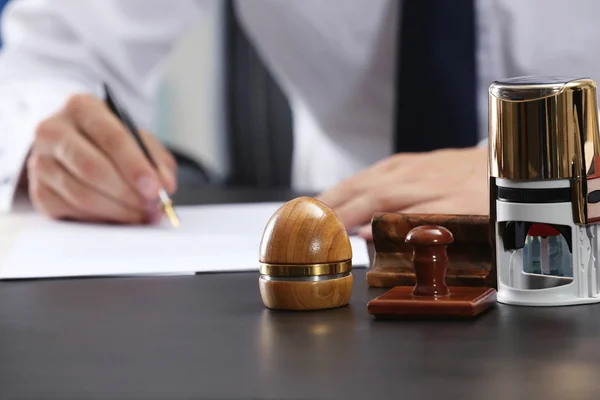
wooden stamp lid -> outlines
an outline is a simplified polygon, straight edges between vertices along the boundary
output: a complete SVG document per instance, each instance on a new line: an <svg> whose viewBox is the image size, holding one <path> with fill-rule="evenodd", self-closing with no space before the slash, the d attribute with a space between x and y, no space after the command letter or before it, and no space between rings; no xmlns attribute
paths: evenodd
<svg viewBox="0 0 600 400"><path fill-rule="evenodd" d="M352 261L352 248L346 229L333 210L323 203L313 198L307 197L299 197L288 202L278 209L269 220L265 228L260 245L259 256L259 263L293 265L307 265L337 263Z"/></svg>

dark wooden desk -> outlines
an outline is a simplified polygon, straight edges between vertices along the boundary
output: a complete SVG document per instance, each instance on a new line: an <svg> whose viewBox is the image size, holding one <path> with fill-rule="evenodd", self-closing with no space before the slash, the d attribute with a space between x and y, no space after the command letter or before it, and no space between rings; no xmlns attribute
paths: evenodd
<svg viewBox="0 0 600 400"><path fill-rule="evenodd" d="M366 302L384 291L365 287L365 270L355 270L354 296L348 308L312 313L271 312L263 308L258 291L257 274L208 274L190 277L169 277L32 281L0 283L0 399L402 399L570 399L590 398L600 393L600 305L563 308L525 308L502 306L472 322L376 322L366 312Z"/></svg>

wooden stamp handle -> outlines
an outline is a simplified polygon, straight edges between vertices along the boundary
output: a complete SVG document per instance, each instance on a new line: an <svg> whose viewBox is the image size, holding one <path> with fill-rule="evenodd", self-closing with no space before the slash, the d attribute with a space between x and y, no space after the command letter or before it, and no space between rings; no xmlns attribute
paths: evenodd
<svg viewBox="0 0 600 400"><path fill-rule="evenodd" d="M405 239L413 248L413 255L412 260L415 272L416 284L413 290L413 295L421 297L445 297L450 293L445 281L448 257L446 249L449 244L453 243L454 239L452 233L444 227L431 225L427 225L414 228L408 234Z"/></svg>

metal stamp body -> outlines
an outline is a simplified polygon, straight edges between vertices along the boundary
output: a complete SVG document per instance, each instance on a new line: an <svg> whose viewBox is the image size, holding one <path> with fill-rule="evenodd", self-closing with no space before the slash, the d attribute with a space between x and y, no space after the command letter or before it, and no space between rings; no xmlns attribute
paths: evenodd
<svg viewBox="0 0 600 400"><path fill-rule="evenodd" d="M586 78L552 77L521 77L494 82L489 89L489 180L491 229L494 234L498 280L498 301L508 304L550 306L591 303L600 301L600 284L597 224L600 220L600 149L596 85L593 80Z"/></svg>

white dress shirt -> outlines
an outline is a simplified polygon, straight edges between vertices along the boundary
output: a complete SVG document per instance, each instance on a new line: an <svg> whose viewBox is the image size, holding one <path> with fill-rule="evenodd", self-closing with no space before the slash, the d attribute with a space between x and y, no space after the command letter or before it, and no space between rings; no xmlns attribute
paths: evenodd
<svg viewBox="0 0 600 400"><path fill-rule="evenodd" d="M293 184L296 189L322 190L388 156L392 148L394 64L398 0L245 0L237 2L238 15L244 27L289 98L294 116L295 152L293 162ZM200 0L16 0L8 5L2 21L4 48L0 54L0 210L10 210L16 181L33 138L36 123L61 107L70 95L80 92L100 94L100 82L107 81L127 105L140 127L151 127L154 119L154 96L169 52L180 37L195 24L200 23L207 2ZM479 133L482 140L487 136L488 85L494 80L510 76L535 75L577 75L595 78L600 71L600 55L598 48L600 4L597 0L478 0L477 5L478 52L477 56Z"/></svg>

